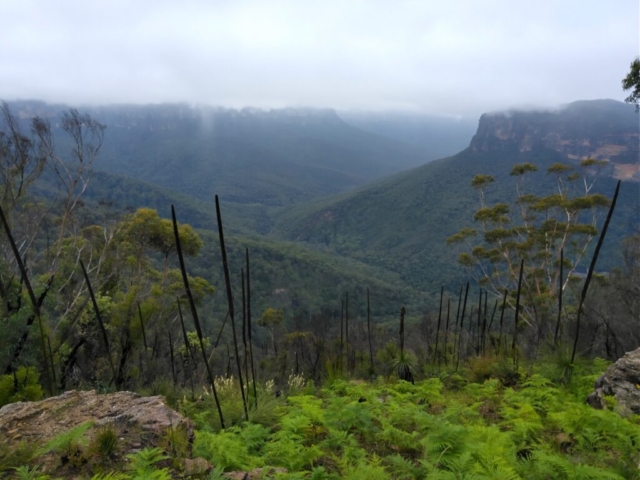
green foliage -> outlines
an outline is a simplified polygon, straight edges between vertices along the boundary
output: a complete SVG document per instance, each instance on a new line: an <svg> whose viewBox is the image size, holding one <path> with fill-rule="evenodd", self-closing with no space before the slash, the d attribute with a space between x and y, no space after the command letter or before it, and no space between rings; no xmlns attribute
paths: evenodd
<svg viewBox="0 0 640 480"><path fill-rule="evenodd" d="M538 170L537 166L529 162L526 162L522 164L516 164L512 169L510 175L515 176L520 176L525 174L534 172Z"/></svg>
<svg viewBox="0 0 640 480"><path fill-rule="evenodd" d="M630 66L630 70L626 77L622 81L622 86L624 91L631 90L630 95L625 100L625 102L635 104L637 109L640 102L640 57L633 60Z"/></svg>
<svg viewBox="0 0 640 480"><path fill-rule="evenodd" d="M569 163L564 155L547 150L520 151L516 148L498 148L487 151L483 147L466 150L446 159L435 161L372 185L364 189L288 209L276 217L274 231L281 238L303 242L383 269L390 274L399 275L403 283L431 292L438 291L442 284L453 286L463 277L465 269L456 264L457 253L446 247L446 242L479 243L470 230L482 231L479 225L470 224L477 208L478 188L484 188L487 207L500 203L511 205L511 212L520 212L514 184L524 179L523 199L543 198L558 192L554 176L561 175L564 184L576 188L581 184L568 178L572 173L581 179L583 167L576 166L575 171L557 167ZM590 102L577 105L559 114L542 115L540 119L522 112L520 120L544 131L565 131L579 138L601 138L603 131L637 132L637 119L633 111L617 103L615 108ZM621 239L628 231L628 225L634 224L638 205L637 190L629 188L618 201L619 225L612 225L611 238ZM602 175L590 192L610 195L616 185L613 180ZM600 260L603 269L621 261L619 251L610 248ZM527 171L526 175L509 176L514 164ZM478 171L485 177L493 177L494 181L478 185ZM539 171L534 171L525 165L536 165ZM471 181L477 188L469 188ZM624 161L632 164L634 158ZM546 173L550 168L552 175Z"/></svg>
<svg viewBox="0 0 640 480"><path fill-rule="evenodd" d="M97 452L104 458L110 458L116 453L119 439L114 426L112 425L107 425L99 429L98 433L95 439L95 444Z"/></svg>
<svg viewBox="0 0 640 480"><path fill-rule="evenodd" d="M233 427L217 433L203 432L204 431L197 432L193 448L194 455L203 457L211 462L215 465L224 470L249 470L263 465L260 459L254 456L250 451L258 451L266 436L256 438L256 432L254 431L244 436L242 427ZM244 442L246 437L253 437L253 445Z"/></svg>
<svg viewBox="0 0 640 480"><path fill-rule="evenodd" d="M270 328L273 328L278 325L282 324L284 317L283 311L280 309L276 309L272 307L268 307L263 313L258 321L258 325Z"/></svg>
<svg viewBox="0 0 640 480"><path fill-rule="evenodd" d="M48 480L50 477L39 472L37 467L22 466L14 468L15 474L15 478L19 480Z"/></svg>
<svg viewBox="0 0 640 480"><path fill-rule="evenodd" d="M43 395L42 387L38 384L39 375L34 367L20 367L16 372L15 378L13 375L4 375L0 376L0 407L9 403L20 401L36 401L41 399Z"/></svg>
<svg viewBox="0 0 640 480"><path fill-rule="evenodd" d="M285 467L287 474L276 474L274 478L305 479L467 479L545 480L550 479L637 479L637 454L640 443L640 425L635 417L625 418L610 410L594 410L583 402L586 394L606 365L602 360L576 366L570 383L559 384L534 369L513 387L504 387L499 378L482 379L478 369L463 374L475 377L476 382L454 381L433 378L410 383L380 378L374 382L336 380L319 390L285 398L275 410L276 421L268 425L244 422L219 431L202 422L207 416L199 416L192 456L204 458L217 466L210 478L218 479L227 471L250 471L256 468ZM147 478L160 479L169 478L169 470L160 464L170 460L156 447L129 456L131 470L122 474L104 474L94 480ZM198 400L197 406L186 404L188 414L202 414L204 409L215 410L213 403ZM229 387L219 385L223 395L240 395L230 382ZM500 361L492 358L482 370L499 370Z"/></svg>
<svg viewBox="0 0 640 480"><path fill-rule="evenodd" d="M53 451L66 461L70 461L81 453L82 448L88 443L85 434L93 425L93 422L88 421L80 424L75 427L57 435L47 442L37 453L38 456L44 455Z"/></svg>
<svg viewBox="0 0 640 480"><path fill-rule="evenodd" d="M24 441L19 442L14 442L10 445L4 443L0 443L0 474L4 472L9 471L26 464L33 458L35 451L35 446Z"/></svg>
<svg viewBox="0 0 640 480"><path fill-rule="evenodd" d="M116 472L109 472L111 473L101 474L97 474L92 477L91 476L91 480L128 480L132 477L124 473Z"/></svg>
<svg viewBox="0 0 640 480"><path fill-rule="evenodd" d="M122 230L122 234L125 241L131 243L134 249L140 253L150 249L160 252L165 258L175 251L175 238L171 220L160 218L157 211L149 208L140 208L127 219ZM184 255L196 256L203 244L201 239L192 227L187 224L180 224L179 233Z"/></svg>
<svg viewBox="0 0 640 480"><path fill-rule="evenodd" d="M578 364L566 365L565 359L535 366L528 371L511 367L489 355L468 359L461 376L446 368L442 378L419 381L416 385L396 380L418 365L416 357L391 342L376 351L389 376L370 384L341 381L336 374L316 393L312 386L296 390L297 396L275 399L273 381L259 391L257 408L252 405L247 424L235 379L216 379L228 429L221 431L210 392L180 403L182 410L193 418L199 430L195 450L227 470L276 465L289 468L288 479L310 475L319 478L516 478L536 471L537 466L521 467L548 454L562 458L559 469L571 476L588 476L607 469L627 478L633 465L633 448L638 444L635 420L613 420L608 409L594 416L582 402L596 375ZM424 279L424 267L436 256L431 277L449 282L460 271L448 267L447 254L424 245L440 244L472 214L469 194L450 195L451 185L441 179L454 175L468 183L479 164L505 170L491 175L476 175L470 183L480 191L482 206L474 218L484 229L465 227L449 238L452 242L481 241L460 256L467 267L479 263L493 268L502 261L502 253L532 261L525 278L539 287L535 301L523 297L522 307L550 319L555 287L537 261L558 267L549 249L564 231L577 239L597 233L595 225L574 224L551 215L563 209L574 214L608 205L606 197L595 191L574 199L538 186L514 200L500 184L514 160L520 162L512 172L521 188L525 176L537 180L545 170L564 182L574 175L552 153L537 159L534 154L484 154L468 151L445 162L437 162L355 193L278 213L274 236L310 242L312 247L246 237L229 237L229 257L234 271L239 271L245 245L252 249L253 310L266 312L256 323L272 329L298 320L299 311L290 311L290 305L313 309L329 299L335 305L335 290L350 291L352 318L362 320L364 284L373 285L380 320L406 298L418 304L417 289L434 280ZM123 358L122 384L134 384L143 370L168 371L162 337L156 343L160 350L152 362L145 362L146 352L141 349L141 327L130 319L139 300L145 323L156 333L175 327L175 297L183 294L179 272L168 264L173 248L167 222L153 210L143 209L124 219L113 252L105 252L104 270L96 280L98 305L105 318L114 356ZM82 338L90 347L81 353L95 352L98 389L108 374L91 311L74 306L61 320L57 316L64 306L46 308L62 337L55 340L59 366L69 357L75 340ZM62 280L51 289L56 301L74 297L74 253L91 256L105 237L100 226L92 225L82 229L81 238L63 239ZM200 234L181 224L188 250L203 255L191 270L220 283L210 267L220 259L211 231ZM23 391L14 387L21 375L0 378L0 401L40 396L36 373L24 368ZM208 301L215 289L202 275L191 284L207 315L217 320L202 327L213 332L225 303ZM139 453L134 474L139 477L168 476L167 469L157 469L163 453L157 449ZM67 458L77 456L85 433L68 432L45 451L63 452ZM144 383L149 392L165 391L175 399L183 393L165 377ZM187 451L183 437L166 437L163 450L176 458ZM524 211L535 219L535 229L513 223L512 214ZM282 373L274 377L280 391L292 358L282 355ZM106 436L97 449L107 452L116 448ZM24 319L17 315L0 328L10 330ZM311 338L303 331L286 338L292 342ZM582 161L585 172L596 169L600 161ZM34 364L31 348L25 352L25 364ZM384 199L381 208L371 209L368 204ZM219 351L211 354L220 373ZM560 431L564 435L560 447L553 440ZM129 345L133 345L133 353L124 358ZM84 387L96 380L86 377ZM495 192L483 191L491 183ZM444 276L437 266L447 266ZM434 233L433 225L445 225ZM570 269L576 264L565 259Z"/></svg>
<svg viewBox="0 0 640 480"><path fill-rule="evenodd" d="M133 478L136 480L169 480L172 476L167 468L157 469L154 465L168 458L164 455L161 449L157 448L146 448L136 453L127 455L127 459L130 461L129 470L133 472Z"/></svg>
<svg viewBox="0 0 640 480"><path fill-rule="evenodd" d="M474 188L479 189L484 187L490 183L494 182L495 180L493 176L489 175L476 174L472 180L471 184Z"/></svg>

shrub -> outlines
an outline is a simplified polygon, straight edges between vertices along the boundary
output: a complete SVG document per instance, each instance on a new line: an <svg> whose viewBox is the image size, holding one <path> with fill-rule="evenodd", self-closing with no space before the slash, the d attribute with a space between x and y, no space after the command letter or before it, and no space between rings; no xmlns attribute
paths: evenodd
<svg viewBox="0 0 640 480"><path fill-rule="evenodd" d="M92 426L94 422L84 422L67 431L57 435L48 442L38 451L37 455L40 456L52 452L59 454L62 464L69 463L75 464L78 463L82 454L82 448L86 445L87 441L85 434Z"/></svg>
<svg viewBox="0 0 640 480"><path fill-rule="evenodd" d="M94 447L98 454L107 459L112 457L116 452L119 440L117 434L113 425L106 425L100 428L94 440Z"/></svg>
<svg viewBox="0 0 640 480"><path fill-rule="evenodd" d="M36 401L41 399L43 395L42 387L38 384L39 375L34 367L20 367L17 371L15 377L12 375L4 375L0 376L0 407L10 403L21 401Z"/></svg>

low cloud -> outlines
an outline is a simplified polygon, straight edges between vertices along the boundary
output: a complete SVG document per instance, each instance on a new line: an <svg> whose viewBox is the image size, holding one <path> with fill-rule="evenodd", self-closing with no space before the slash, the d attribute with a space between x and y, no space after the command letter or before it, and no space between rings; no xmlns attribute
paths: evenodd
<svg viewBox="0 0 640 480"><path fill-rule="evenodd" d="M400 1L274 1L186 1L50 1L0 0L4 45L0 52L0 99L38 99L75 104L185 102L233 107L254 106L260 107L307 106L373 110L403 110L455 115L477 114L486 111L533 105L548 107L578 99L609 98L622 99L621 81L638 49L638 3L629 0L516 2L509 0L430 2Z"/></svg>

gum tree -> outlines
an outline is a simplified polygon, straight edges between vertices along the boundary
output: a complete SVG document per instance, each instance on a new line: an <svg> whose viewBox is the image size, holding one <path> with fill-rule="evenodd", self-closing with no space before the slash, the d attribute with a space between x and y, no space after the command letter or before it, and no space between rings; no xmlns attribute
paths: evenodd
<svg viewBox="0 0 640 480"><path fill-rule="evenodd" d="M546 176L553 178L554 192L544 195L534 193L531 175L539 169L532 163L516 164L510 173L516 180L516 200L512 203L499 202L491 205L487 199L487 192L495 181L493 176L477 174L470 184L478 191L480 208L473 215L474 225L465 227L446 240L448 244L456 245L460 251L458 260L480 284L497 298L502 297L504 291L514 292L520 263L524 259L523 296L521 300L522 321L528 325L536 325L540 337L543 328L547 328L559 293L567 287L569 277L575 273L590 244L598 234L597 221L610 201L603 195L592 191L599 170L606 162L585 158L578 166L556 163L547 168ZM507 302L512 308L515 303L514 295L508 295ZM560 259L562 258L564 273L560 279Z"/></svg>
<svg viewBox="0 0 640 480"><path fill-rule="evenodd" d="M624 91L630 91L629 96L625 100L625 102L635 104L638 111L640 104L640 56L632 61L629 72L626 77L622 81L622 87Z"/></svg>

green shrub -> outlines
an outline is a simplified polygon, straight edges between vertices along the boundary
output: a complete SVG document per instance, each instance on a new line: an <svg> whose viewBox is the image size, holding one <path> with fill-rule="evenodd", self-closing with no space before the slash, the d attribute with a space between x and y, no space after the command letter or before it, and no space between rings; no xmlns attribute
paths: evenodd
<svg viewBox="0 0 640 480"><path fill-rule="evenodd" d="M130 461L129 469L133 474L135 479L169 480L171 477L170 473L167 468L157 469L156 464L168 458L168 457L164 455L161 449L157 448L146 448L136 453L127 455L127 459Z"/></svg>
<svg viewBox="0 0 640 480"><path fill-rule="evenodd" d="M34 367L20 367L16 372L15 378L13 375L4 375L0 376L0 407L10 403L21 401L36 401L41 399L43 395L42 387L38 384L39 375Z"/></svg>
<svg viewBox="0 0 640 480"><path fill-rule="evenodd" d="M246 471L263 465L259 458L255 457L249 452L249 448L241 433L243 431L238 427L233 427L217 433L205 432L197 432L193 447L193 452L194 456L200 456L226 471L233 470L239 470ZM254 438L253 448L257 445Z"/></svg>
<svg viewBox="0 0 640 480"><path fill-rule="evenodd" d="M39 472L37 467L22 466L14 468L15 474L15 478L19 480L48 480L50 477Z"/></svg>
<svg viewBox="0 0 640 480"><path fill-rule="evenodd" d="M35 450L35 446L31 444L27 444L24 440L18 443L8 444L0 442L0 478L2 473L24 465L30 461L33 458Z"/></svg>
<svg viewBox="0 0 640 480"><path fill-rule="evenodd" d="M75 427L57 435L47 442L37 453L38 456L44 455L53 452L59 455L60 459L63 464L68 462L74 464L78 464L83 452L83 448L87 443L87 439L84 434L92 427L93 422L89 421L80 424Z"/></svg>
<svg viewBox="0 0 640 480"><path fill-rule="evenodd" d="M116 453L119 439L117 434L113 425L105 425L99 429L94 441L94 448L101 457L109 459Z"/></svg>

